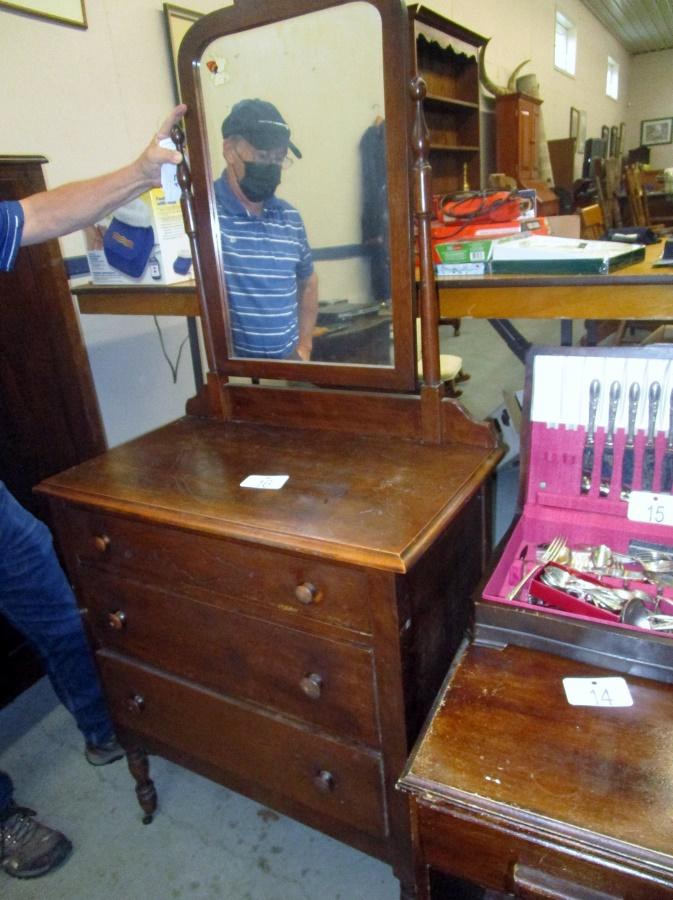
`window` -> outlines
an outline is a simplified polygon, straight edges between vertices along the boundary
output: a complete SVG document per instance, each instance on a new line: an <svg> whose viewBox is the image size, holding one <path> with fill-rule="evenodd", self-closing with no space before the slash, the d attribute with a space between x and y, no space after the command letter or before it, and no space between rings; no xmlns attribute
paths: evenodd
<svg viewBox="0 0 673 900"><path fill-rule="evenodd" d="M607 96L617 100L619 95L619 64L615 60L608 56L607 65L606 92Z"/></svg>
<svg viewBox="0 0 673 900"><path fill-rule="evenodd" d="M555 20L555 57L554 61L555 67L571 75L575 75L577 36L577 31L575 25L562 13L557 10Z"/></svg>

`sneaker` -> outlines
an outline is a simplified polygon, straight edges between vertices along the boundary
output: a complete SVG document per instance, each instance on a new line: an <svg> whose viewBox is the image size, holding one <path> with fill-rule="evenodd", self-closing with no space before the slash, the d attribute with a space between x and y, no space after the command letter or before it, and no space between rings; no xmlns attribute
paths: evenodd
<svg viewBox="0 0 673 900"><path fill-rule="evenodd" d="M65 860L72 850L71 842L61 833L41 824L34 819L35 814L33 810L12 804L9 812L0 823L0 867L9 875L19 878L29 878L42 876L53 870Z"/></svg>
<svg viewBox="0 0 673 900"><path fill-rule="evenodd" d="M85 751L85 757L90 764L96 766L102 766L107 765L121 758L125 755L125 751L114 737L108 741L99 745L87 745Z"/></svg>

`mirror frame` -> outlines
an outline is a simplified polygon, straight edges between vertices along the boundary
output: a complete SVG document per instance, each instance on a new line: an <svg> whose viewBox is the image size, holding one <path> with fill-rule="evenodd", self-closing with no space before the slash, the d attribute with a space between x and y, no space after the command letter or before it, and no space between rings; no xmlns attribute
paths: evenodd
<svg viewBox="0 0 673 900"><path fill-rule="evenodd" d="M415 343L413 331L414 253L411 201L411 181L409 21L404 0L360 0L376 8L381 18L391 265L391 307L393 331L394 364L390 366L338 363L280 361L229 357L227 345L227 301L219 245L219 235L201 81L201 58L212 41L224 36L346 4L354 0L236 0L233 5L203 16L189 29L179 49L178 66L181 95L188 107L185 124L193 197L195 269L200 299L204 337L210 370L220 375L283 380L320 385L415 391L417 383Z"/></svg>

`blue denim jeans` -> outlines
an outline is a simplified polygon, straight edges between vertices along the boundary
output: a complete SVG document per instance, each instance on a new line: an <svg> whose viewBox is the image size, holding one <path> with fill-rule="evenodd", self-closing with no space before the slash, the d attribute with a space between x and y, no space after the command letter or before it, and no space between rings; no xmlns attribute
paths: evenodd
<svg viewBox="0 0 673 900"><path fill-rule="evenodd" d="M73 716L87 744L100 744L112 739L113 729L73 593L55 554L49 529L21 506L0 481L0 613L29 640L40 656L57 696ZM11 799L11 780L0 772L0 815Z"/></svg>

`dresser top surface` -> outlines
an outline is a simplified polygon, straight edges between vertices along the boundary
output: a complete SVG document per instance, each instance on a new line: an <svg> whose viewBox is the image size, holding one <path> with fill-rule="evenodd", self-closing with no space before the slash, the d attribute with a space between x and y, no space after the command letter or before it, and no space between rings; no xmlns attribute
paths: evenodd
<svg viewBox="0 0 673 900"><path fill-rule="evenodd" d="M547 653L510 645L502 650L471 645L457 665L438 697L435 711L412 757L401 784L422 800L436 801L510 822L602 846L626 856L646 857L670 871L673 842L673 717L673 686L625 675L633 701L632 707L597 707L569 705L564 691L563 678L614 677L615 673Z"/></svg>
<svg viewBox="0 0 673 900"><path fill-rule="evenodd" d="M44 481L39 490L55 497L96 509L234 538L401 572L405 571L468 501L495 465L498 455L492 451L461 445L434 447L392 439L198 419L186 417ZM286 484L277 491L241 487L241 482L250 475L289 475Z"/></svg>

